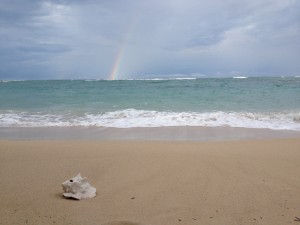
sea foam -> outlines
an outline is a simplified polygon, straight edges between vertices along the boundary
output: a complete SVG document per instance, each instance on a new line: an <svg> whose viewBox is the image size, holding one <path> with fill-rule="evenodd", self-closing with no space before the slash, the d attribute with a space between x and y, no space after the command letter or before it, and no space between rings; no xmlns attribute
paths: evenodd
<svg viewBox="0 0 300 225"><path fill-rule="evenodd" d="M123 128L146 127L188 126L216 127L223 126L245 128L264 128L276 130L300 130L300 112L272 113L231 112L224 112L220 111L212 112L163 112L144 110L128 109L126 110L115 111L96 114L86 114L78 116L42 114L18 113L13 112L0 114L0 127L55 127L78 126L91 126L108 127Z"/></svg>

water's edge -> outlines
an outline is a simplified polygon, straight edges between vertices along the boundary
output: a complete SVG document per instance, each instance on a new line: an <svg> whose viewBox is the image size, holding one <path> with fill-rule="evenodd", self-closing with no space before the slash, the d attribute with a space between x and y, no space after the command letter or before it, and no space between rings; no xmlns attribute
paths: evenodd
<svg viewBox="0 0 300 225"><path fill-rule="evenodd" d="M300 138L300 131L280 130L258 129L223 127L171 127L149 128L116 128L94 127L33 127L24 128L24 127L9 127L5 128L0 128L0 140L97 140L101 141L108 140L113 140L160 141L215 141L238 140L258 140L282 138Z"/></svg>

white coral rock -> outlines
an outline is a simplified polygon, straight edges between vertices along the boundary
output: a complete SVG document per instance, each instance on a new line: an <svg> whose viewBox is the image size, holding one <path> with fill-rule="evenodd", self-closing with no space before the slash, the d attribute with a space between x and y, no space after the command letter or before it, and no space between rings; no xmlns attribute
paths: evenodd
<svg viewBox="0 0 300 225"><path fill-rule="evenodd" d="M62 186L64 191L63 196L67 198L73 198L79 200L86 198L92 198L96 196L96 188L92 187L87 181L87 179L86 177L82 178L80 174L80 172L78 175L62 183Z"/></svg>

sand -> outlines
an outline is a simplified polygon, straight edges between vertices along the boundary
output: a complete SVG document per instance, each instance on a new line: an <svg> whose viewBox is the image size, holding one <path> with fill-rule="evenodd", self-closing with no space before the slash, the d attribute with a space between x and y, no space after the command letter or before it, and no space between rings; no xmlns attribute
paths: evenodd
<svg viewBox="0 0 300 225"><path fill-rule="evenodd" d="M156 141L217 141L240 140L261 140L281 138L300 138L300 131L288 130L255 129L251 128L221 127L196 127L185 126L181 127L154 127L132 128L119 128L97 127L0 127L0 140L71 140L108 141L143 141L147 140Z"/></svg>
<svg viewBox="0 0 300 225"><path fill-rule="evenodd" d="M126 225L143 224L147 225L206 224L227 225L264 224L269 225L300 224L297 218L300 218L300 139L284 139L280 140L272 140L209 142L195 142L97 141L0 141L0 225L23 224L40 225L44 224L69 225ZM87 177L90 183L98 189L96 198L79 201L63 199L61 183L67 179L75 176L78 172Z"/></svg>

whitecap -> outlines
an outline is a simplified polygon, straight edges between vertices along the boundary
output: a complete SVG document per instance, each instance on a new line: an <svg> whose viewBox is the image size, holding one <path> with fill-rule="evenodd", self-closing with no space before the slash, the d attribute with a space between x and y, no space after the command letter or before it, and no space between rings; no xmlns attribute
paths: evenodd
<svg viewBox="0 0 300 225"><path fill-rule="evenodd" d="M247 112L224 112L220 111L212 112L162 112L146 110L127 109L123 110L94 114L87 114L79 116L42 114L18 113L11 112L9 113L0 114L0 127L46 127L85 126L112 127L119 128L152 127L183 126L200 126L215 127L224 126L244 128L266 128L276 130L300 130L300 112L265 113Z"/></svg>
<svg viewBox="0 0 300 225"><path fill-rule="evenodd" d="M236 79L245 79L249 77L241 76L236 76L231 78Z"/></svg>

